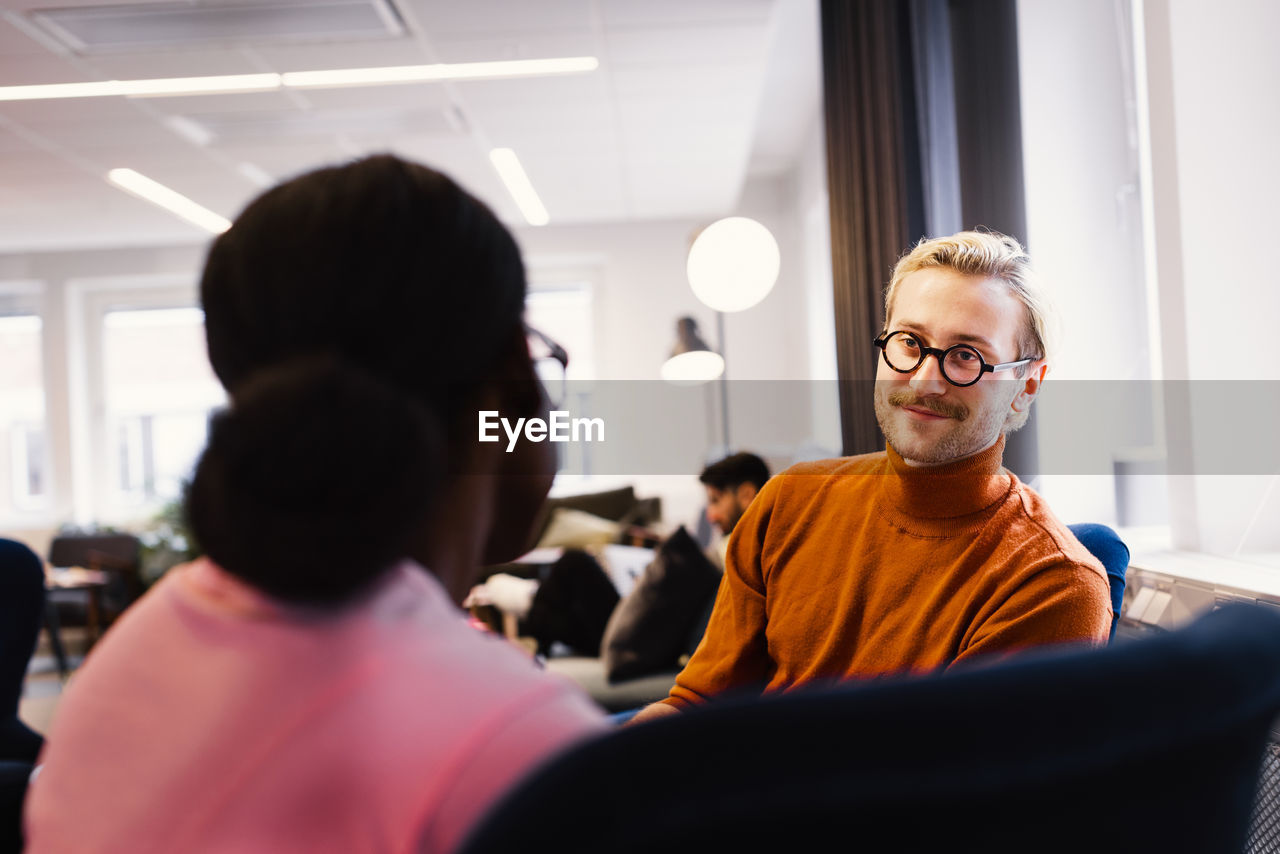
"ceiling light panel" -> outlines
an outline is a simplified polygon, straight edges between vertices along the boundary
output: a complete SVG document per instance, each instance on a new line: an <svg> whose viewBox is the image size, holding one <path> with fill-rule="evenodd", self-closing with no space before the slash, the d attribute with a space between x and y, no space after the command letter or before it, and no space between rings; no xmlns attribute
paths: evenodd
<svg viewBox="0 0 1280 854"><path fill-rule="evenodd" d="M436 82L446 80L488 80L530 76L569 75L595 71L599 64L595 57L585 56L469 63L355 68L178 78L159 78L0 86L0 101L53 100L108 97L183 97L191 95L272 92L282 88L309 89L374 86Z"/></svg>
<svg viewBox="0 0 1280 854"><path fill-rule="evenodd" d="M404 66L352 68L309 71L286 72L280 75L285 87L298 89L414 83L447 80L470 80L580 73L593 71L598 68L598 59L590 56Z"/></svg>
<svg viewBox="0 0 1280 854"><path fill-rule="evenodd" d="M227 230L232 223L226 218L204 207L191 199L156 181L129 168L115 168L107 174L108 181L119 188L168 211L179 217L212 233L216 234Z"/></svg>
<svg viewBox="0 0 1280 854"><path fill-rule="evenodd" d="M215 44L261 44L318 41L351 41L396 38L405 34L400 16L387 0L332 0L322 3L268 1L227 5L195 5L185 2L135 4L48 9L30 13L31 20L75 53L86 54L179 48Z"/></svg>
<svg viewBox="0 0 1280 854"><path fill-rule="evenodd" d="M490 159L511 196L520 210L527 223L534 226L547 225L550 217L514 151L508 148L495 148L490 153Z"/></svg>
<svg viewBox="0 0 1280 854"><path fill-rule="evenodd" d="M104 97L161 97L182 94L238 93L273 90L280 88L280 75L272 73L249 74L182 78L157 78L137 80L113 80L29 85L0 87L0 101L40 100Z"/></svg>

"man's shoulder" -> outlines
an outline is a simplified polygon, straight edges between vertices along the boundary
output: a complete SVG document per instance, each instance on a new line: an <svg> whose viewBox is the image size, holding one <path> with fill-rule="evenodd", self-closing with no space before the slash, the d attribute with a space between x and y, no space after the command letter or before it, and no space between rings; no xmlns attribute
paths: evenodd
<svg viewBox="0 0 1280 854"><path fill-rule="evenodd" d="M1022 518L1022 524L1013 526L1010 531L1011 539L1019 539L1018 528L1022 539L1052 553L1072 564L1087 567L1105 579L1105 570L1098 558L1077 539L1066 523L1061 520L1041 495L1024 482L1016 479L1014 487L1016 498L1015 506Z"/></svg>
<svg viewBox="0 0 1280 854"><path fill-rule="evenodd" d="M854 456L806 461L794 464L770 478L747 510L750 515L754 511L777 520L778 514L790 518L805 517L816 510L820 512L824 497L834 489L845 496L851 488L857 490L866 478L861 476L884 474L887 467L887 458L884 452Z"/></svg>

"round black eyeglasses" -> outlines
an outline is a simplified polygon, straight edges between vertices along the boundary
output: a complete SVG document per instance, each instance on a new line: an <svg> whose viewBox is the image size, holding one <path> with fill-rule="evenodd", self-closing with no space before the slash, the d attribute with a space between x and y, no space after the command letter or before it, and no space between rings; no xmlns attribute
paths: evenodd
<svg viewBox="0 0 1280 854"><path fill-rule="evenodd" d="M567 368L569 357L564 347L539 330L525 323L526 340L535 371L551 409L555 409L564 404L567 394Z"/></svg>
<svg viewBox="0 0 1280 854"><path fill-rule="evenodd" d="M960 387L970 386L978 382L983 374L1012 369L1033 362L1031 358L996 364L987 364L977 349L969 345L959 344L943 349L926 346L915 334L900 330L883 334L872 342L881 349L885 363L893 370L900 373L912 373L920 367L928 356L933 356L938 360L943 377L951 384Z"/></svg>

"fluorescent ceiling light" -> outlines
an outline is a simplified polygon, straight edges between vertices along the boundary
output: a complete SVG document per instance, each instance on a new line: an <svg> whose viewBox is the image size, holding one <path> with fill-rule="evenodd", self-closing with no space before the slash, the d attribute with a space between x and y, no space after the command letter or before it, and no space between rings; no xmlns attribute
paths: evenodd
<svg viewBox="0 0 1280 854"><path fill-rule="evenodd" d="M280 75L273 73L201 77L128 80L115 80L79 83L46 84L0 87L0 101L35 100L116 96L139 97L229 93L271 90L280 88Z"/></svg>
<svg viewBox="0 0 1280 854"><path fill-rule="evenodd" d="M531 225L540 226L549 223L549 216L513 150L508 148L497 148L490 151L490 159L527 222Z"/></svg>
<svg viewBox="0 0 1280 854"><path fill-rule="evenodd" d="M310 71L196 77L27 85L0 87L0 101L120 96L135 97L154 97L268 91L282 88L330 88L404 83L580 73L596 70L599 64L595 57L560 58Z"/></svg>
<svg viewBox="0 0 1280 854"><path fill-rule="evenodd" d="M287 72L281 75L284 86L296 88L336 87L454 80L579 73L598 69L598 60L594 57L571 57L564 58L440 64L388 67L344 69L300 72Z"/></svg>
<svg viewBox="0 0 1280 854"><path fill-rule="evenodd" d="M142 199L158 206L198 226L216 234L226 231L231 225L230 221L169 188L131 169L125 168L117 168L110 171L106 177L112 184Z"/></svg>

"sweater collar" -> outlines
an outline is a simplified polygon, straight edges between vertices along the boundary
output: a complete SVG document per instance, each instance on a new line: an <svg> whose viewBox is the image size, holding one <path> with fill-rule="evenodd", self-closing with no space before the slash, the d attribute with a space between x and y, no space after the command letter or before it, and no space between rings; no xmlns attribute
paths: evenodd
<svg viewBox="0 0 1280 854"><path fill-rule="evenodd" d="M983 521L974 516L1002 501L1013 487L1016 478L1002 467L1005 439L1002 435L993 446L975 455L939 466L919 467L908 465L891 445L887 448L886 477L882 477L882 491L886 508L894 511L895 521L910 529L921 523L932 529L940 526L957 532Z"/></svg>

